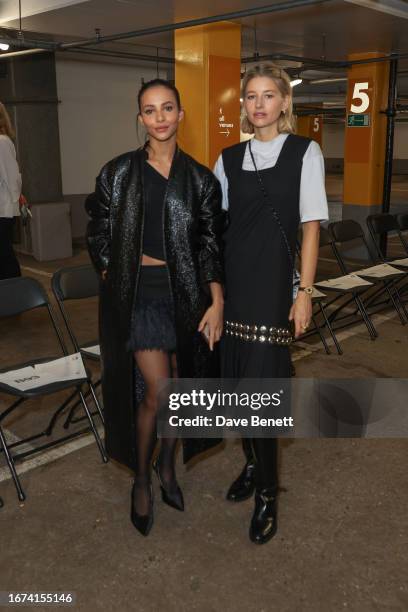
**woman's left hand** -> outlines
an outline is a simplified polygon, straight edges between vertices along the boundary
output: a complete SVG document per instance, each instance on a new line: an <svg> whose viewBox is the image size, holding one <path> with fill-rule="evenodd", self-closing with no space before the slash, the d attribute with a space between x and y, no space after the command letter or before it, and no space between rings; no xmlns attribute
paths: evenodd
<svg viewBox="0 0 408 612"><path fill-rule="evenodd" d="M214 302L206 311L199 324L198 331L203 333L204 336L209 345L210 350L212 351L215 343L219 341L221 337L223 328L223 304Z"/></svg>
<svg viewBox="0 0 408 612"><path fill-rule="evenodd" d="M311 299L307 293L303 292L298 292L298 295L290 310L289 319L290 321L293 320L295 324L295 338L297 338L306 331L310 324L311 319L312 315L312 303Z"/></svg>

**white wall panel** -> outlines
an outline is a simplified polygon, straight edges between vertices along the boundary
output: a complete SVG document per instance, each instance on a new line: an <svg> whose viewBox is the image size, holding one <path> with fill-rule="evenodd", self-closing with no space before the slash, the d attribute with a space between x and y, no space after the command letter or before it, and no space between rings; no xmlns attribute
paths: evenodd
<svg viewBox="0 0 408 612"><path fill-rule="evenodd" d="M156 69L136 67L125 65L57 59L56 65L58 97L61 102L59 106L59 123L63 190L63 194L84 194L93 190L95 177L104 163L119 154L136 148L140 145L136 131L137 95L143 76L146 81L156 77ZM140 131L141 139L144 134Z"/></svg>

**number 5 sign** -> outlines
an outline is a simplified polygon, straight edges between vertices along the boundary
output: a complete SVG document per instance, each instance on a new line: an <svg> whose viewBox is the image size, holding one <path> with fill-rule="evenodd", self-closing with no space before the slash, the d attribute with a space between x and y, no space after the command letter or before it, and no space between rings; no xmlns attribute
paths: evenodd
<svg viewBox="0 0 408 612"><path fill-rule="evenodd" d="M348 85L346 128L345 151L345 160L349 163L368 163L370 158L371 136L373 128L373 123L371 115L375 112L375 107L378 102L374 96L374 82L372 77L365 77L363 72L363 76L357 79L350 79Z"/></svg>
<svg viewBox="0 0 408 612"><path fill-rule="evenodd" d="M370 78L365 81L361 80L355 81L350 81L349 97L348 112L357 114L364 113L368 111L370 106L370 96L372 92L372 83Z"/></svg>

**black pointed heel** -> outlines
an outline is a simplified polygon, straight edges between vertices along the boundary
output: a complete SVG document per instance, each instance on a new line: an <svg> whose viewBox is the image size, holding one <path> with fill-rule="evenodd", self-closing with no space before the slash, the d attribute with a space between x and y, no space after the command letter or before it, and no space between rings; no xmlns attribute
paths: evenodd
<svg viewBox="0 0 408 612"><path fill-rule="evenodd" d="M151 464L157 476L159 483L163 502L171 507L180 511L184 511L184 500L182 491L178 484L176 490L173 492L169 492L164 486L160 474L157 460Z"/></svg>
<svg viewBox="0 0 408 612"><path fill-rule="evenodd" d="M135 508L134 499L135 479L133 483L131 494L131 514L130 512L131 521L136 529L144 536L148 535L152 527L153 523L153 490L151 482L149 486L150 494L150 498L149 513L146 515L141 515L136 512Z"/></svg>

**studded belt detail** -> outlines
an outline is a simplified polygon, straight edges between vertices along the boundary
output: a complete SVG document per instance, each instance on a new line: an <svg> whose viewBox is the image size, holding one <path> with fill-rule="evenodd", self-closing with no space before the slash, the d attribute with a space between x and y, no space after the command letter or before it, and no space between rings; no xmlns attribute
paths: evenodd
<svg viewBox="0 0 408 612"><path fill-rule="evenodd" d="M225 321L225 334L228 336L233 336L245 341L265 343L267 344L290 345L293 339L291 331L289 329L281 327L271 327L264 325L249 325L237 322L229 321Z"/></svg>

